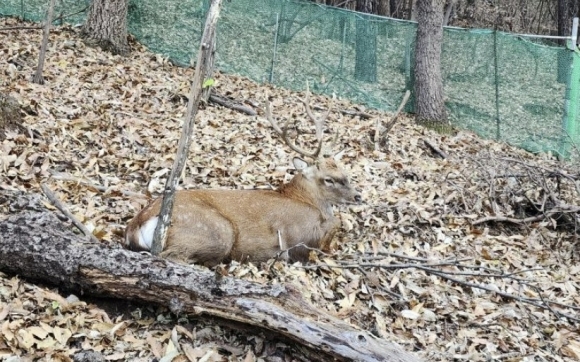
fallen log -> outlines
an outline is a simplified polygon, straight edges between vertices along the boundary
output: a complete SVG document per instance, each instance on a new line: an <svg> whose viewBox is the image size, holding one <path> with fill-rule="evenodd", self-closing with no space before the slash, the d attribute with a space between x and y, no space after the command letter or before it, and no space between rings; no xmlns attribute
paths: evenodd
<svg viewBox="0 0 580 362"><path fill-rule="evenodd" d="M378 338L343 321L318 310L301 298L299 292L290 286L278 285L264 285L230 277L216 277L216 273L206 268L182 265L145 254L137 253L103 244L86 242L82 236L73 233L68 225L43 206L40 196L36 195L29 196L0 194L0 204L9 204L11 211L0 219L0 271L11 274L16 274L31 281L39 281L84 294L111 297L166 306L176 313L222 321L232 327L238 325L245 331L251 330L262 331L267 335L294 342L310 360L327 361L333 360L380 361L420 361L416 357L402 350L397 344Z"/></svg>

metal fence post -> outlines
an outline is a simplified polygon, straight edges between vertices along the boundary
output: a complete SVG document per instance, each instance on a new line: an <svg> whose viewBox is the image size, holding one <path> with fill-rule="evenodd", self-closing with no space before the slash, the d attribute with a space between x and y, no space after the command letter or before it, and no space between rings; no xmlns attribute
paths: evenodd
<svg viewBox="0 0 580 362"><path fill-rule="evenodd" d="M561 143L561 155L565 158L570 157L570 146L574 144L577 150L580 146L580 141L578 113L578 105L580 93L580 53L576 44L577 40L579 19L577 17L573 19L572 35L569 41L567 49L572 52L570 66L571 67L566 88L565 103L565 108L563 120L563 129L565 134Z"/></svg>

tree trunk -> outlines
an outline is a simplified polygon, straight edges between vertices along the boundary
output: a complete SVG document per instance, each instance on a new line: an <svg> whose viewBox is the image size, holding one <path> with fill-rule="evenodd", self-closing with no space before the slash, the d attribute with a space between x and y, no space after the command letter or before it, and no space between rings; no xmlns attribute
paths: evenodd
<svg viewBox="0 0 580 362"><path fill-rule="evenodd" d="M377 65L376 46L377 30L375 25L364 16L359 16L356 21L356 44L355 67L355 79L361 81L372 83L377 82ZM356 5L356 11L371 14L375 13L373 0L357 0Z"/></svg>
<svg viewBox="0 0 580 362"><path fill-rule="evenodd" d="M558 36L570 36L572 29L572 19L577 16L580 8L579 4L580 0L557 0L557 20ZM560 83L567 83L570 74L572 58L572 54L567 54L567 56L559 56L557 59L558 68L557 79ZM561 45L566 45L566 41L561 39Z"/></svg>
<svg viewBox="0 0 580 362"><path fill-rule="evenodd" d="M442 25L444 0L418 0L417 5L418 25L415 54L415 85L416 113L420 121L443 121L447 118L444 101L442 77L440 62L443 33Z"/></svg>
<svg viewBox="0 0 580 362"><path fill-rule="evenodd" d="M127 55L129 52L129 47L127 39L127 26L128 0L92 0L86 22L83 28L82 33L87 43L92 46L98 46L105 50L114 54Z"/></svg>
<svg viewBox="0 0 580 362"><path fill-rule="evenodd" d="M396 18L401 18L401 1L405 1L403 0L389 0L390 14L391 17Z"/></svg>
<svg viewBox="0 0 580 362"><path fill-rule="evenodd" d="M415 20L415 16L413 4L414 0L409 0L407 10L407 20Z"/></svg>
<svg viewBox="0 0 580 362"><path fill-rule="evenodd" d="M443 26L448 26L452 15L454 6L455 0L449 0L448 3L445 8L444 15Z"/></svg>
<svg viewBox="0 0 580 362"><path fill-rule="evenodd" d="M557 0L557 18L558 36L569 36L571 33L572 19L578 15L580 8L579 4L580 0Z"/></svg>
<svg viewBox="0 0 580 362"><path fill-rule="evenodd" d="M377 0L377 14L383 16L389 16L389 0Z"/></svg>
<svg viewBox="0 0 580 362"><path fill-rule="evenodd" d="M95 243L88 243L77 235L68 230L68 226L61 221L51 212L45 209L39 196L0 193L0 204L10 207L10 215L0 220L0 271L34 281L40 281L82 294L113 297L169 307L172 312L178 314L189 314L219 322L247 332L248 328L272 337L293 341L308 360L329 361L333 360L380 361L419 361L416 357L405 352L395 344L375 337L313 307L302 299L299 291L290 286L276 285L264 285L230 277L222 277L207 268L181 265L156 257Z"/></svg>

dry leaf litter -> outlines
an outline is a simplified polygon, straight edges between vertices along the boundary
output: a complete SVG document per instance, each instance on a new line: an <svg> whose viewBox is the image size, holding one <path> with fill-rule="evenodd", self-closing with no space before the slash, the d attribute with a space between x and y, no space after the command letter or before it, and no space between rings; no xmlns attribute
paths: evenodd
<svg viewBox="0 0 580 362"><path fill-rule="evenodd" d="M580 359L580 269L577 233L572 227L579 213L542 218L526 224L493 221L478 223L481 218L499 215L517 219L539 214L551 201L580 206L578 170L545 156L538 156L461 131L442 135L420 127L404 115L388 135L387 142L377 151L374 140L377 119L385 125L391 116L337 99L327 122L328 152L343 151L342 163L362 192L365 204L335 210L343 223L332 255L312 253L312 263L305 265L273 261L259 265L231 263L225 267L229 275L264 283L290 283L301 289L304 297L320 309L394 342L430 361L458 360L573 361ZM84 46L76 29L61 26L51 32L42 87L29 82L38 58L41 30L0 32L0 91L17 99L23 109L25 130L6 130L0 152L0 189L40 192L39 183L46 183L70 209L103 243L118 243L126 222L149 201L143 195L156 195L162 188L174 158L193 70L173 66L168 60L135 43L127 59ZM94 350L110 361L227 361L289 361L297 359L290 346L255 335L246 335L172 314L165 309L134 305L120 314L86 300L0 274L0 359L70 361L78 351ZM270 127L262 111L254 118L224 107L209 105L199 112L188 164L183 177L182 188L270 188L291 177L291 152ZM300 141L304 147L314 144L313 128L300 101L304 94L257 84L241 77L216 74L216 91L260 110L268 96L272 96L274 113L280 120L295 119L298 129L308 134ZM373 120L345 115L338 110L362 111L373 115ZM312 107L326 108L330 100L312 95ZM437 146L449 156L442 160L424 141ZM1 19L0 27L17 25L14 19Z"/></svg>

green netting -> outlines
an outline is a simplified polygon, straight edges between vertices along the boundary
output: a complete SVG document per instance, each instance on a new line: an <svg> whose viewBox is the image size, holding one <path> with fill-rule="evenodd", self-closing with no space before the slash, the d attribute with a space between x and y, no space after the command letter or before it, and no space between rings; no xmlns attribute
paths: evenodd
<svg viewBox="0 0 580 362"><path fill-rule="evenodd" d="M46 12L49 1L33 0L0 0L0 16L5 16L18 17L25 20L34 21L44 21ZM56 0L54 11L55 24L67 23L72 24L82 23L86 17L86 12L82 10L87 9L90 2L89 0Z"/></svg>
<svg viewBox="0 0 580 362"><path fill-rule="evenodd" d="M416 29L415 23L357 13L306 2L283 0L236 0L225 2L219 19L216 64L224 72L246 76L259 82L268 82L291 89L303 90L308 79L312 90L319 93L333 94L380 109L393 110L398 106L406 89L413 89L413 52ZM460 127L470 129L485 137L501 140L534 151L549 151L568 155L573 145L580 146L577 105L580 69L572 67L573 61L578 62L578 55L564 47L525 37L488 30L445 29L442 62L446 100L451 121ZM199 0L131 0L129 7L129 31L153 51L164 54L183 64L190 64L195 57L209 1ZM39 20L43 19L47 1L27 0L1 0L0 14ZM87 1L59 1L58 14L71 14L87 6ZM413 102L409 102L407 111L413 111Z"/></svg>

